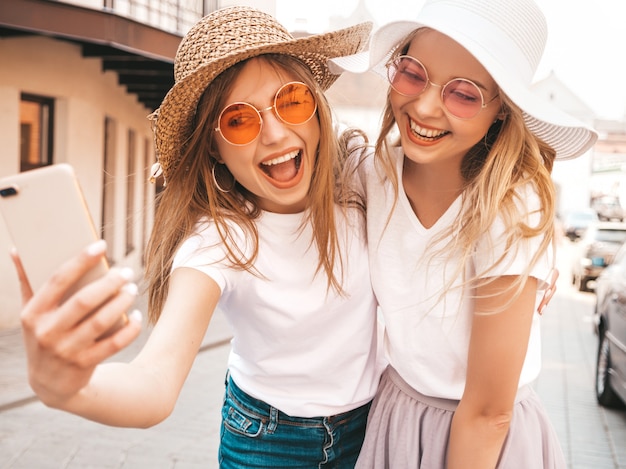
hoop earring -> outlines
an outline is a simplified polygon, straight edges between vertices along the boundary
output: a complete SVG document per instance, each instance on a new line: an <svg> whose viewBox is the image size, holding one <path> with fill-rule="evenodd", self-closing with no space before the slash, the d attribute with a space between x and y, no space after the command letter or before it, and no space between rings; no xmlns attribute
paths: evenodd
<svg viewBox="0 0 626 469"><path fill-rule="evenodd" d="M230 187L226 190L221 187L218 182L216 178L215 172L215 168L217 164L214 164L212 168L212 176L215 186L218 190L219 191L223 193L228 193L235 187L236 181L234 178L231 187Z"/></svg>

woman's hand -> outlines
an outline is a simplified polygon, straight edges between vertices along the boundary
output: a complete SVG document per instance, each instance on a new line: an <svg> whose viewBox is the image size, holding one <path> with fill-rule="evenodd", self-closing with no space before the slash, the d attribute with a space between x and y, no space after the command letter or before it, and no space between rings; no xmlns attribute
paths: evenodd
<svg viewBox="0 0 626 469"><path fill-rule="evenodd" d="M62 302L63 295L79 278L100 262L106 248L104 241L99 241L89 246L78 255L61 266L36 293L32 291L17 253L11 253L20 284L23 306L21 319L28 364L29 382L35 392L46 405L62 408L88 384L96 366L128 345L137 337L141 329L141 313L133 311L127 319L125 315L137 295L137 286L131 282L132 272L128 269L112 269L103 277L86 286Z"/></svg>
<svg viewBox="0 0 626 469"><path fill-rule="evenodd" d="M538 306L537 310L540 315L542 315L545 309L554 295L556 291L557 287L556 283L559 276L559 271L555 268L550 271L550 285L546 289L539 305Z"/></svg>

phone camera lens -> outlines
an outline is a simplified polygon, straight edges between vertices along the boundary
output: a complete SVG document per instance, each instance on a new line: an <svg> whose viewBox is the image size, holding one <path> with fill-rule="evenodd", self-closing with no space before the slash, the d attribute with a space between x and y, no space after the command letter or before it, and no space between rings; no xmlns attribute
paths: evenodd
<svg viewBox="0 0 626 469"><path fill-rule="evenodd" d="M6 197L13 196L17 194L17 188L12 186L10 187L8 187L0 189L0 196L2 197Z"/></svg>

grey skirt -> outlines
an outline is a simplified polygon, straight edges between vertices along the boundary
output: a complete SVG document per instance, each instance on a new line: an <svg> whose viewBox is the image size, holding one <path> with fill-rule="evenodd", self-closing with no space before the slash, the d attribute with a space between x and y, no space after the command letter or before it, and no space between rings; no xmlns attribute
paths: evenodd
<svg viewBox="0 0 626 469"><path fill-rule="evenodd" d="M446 465L446 455L451 421L458 401L425 396L417 392L401 378L395 369L389 366L383 375L378 392L373 402L368 419L365 440L355 468L362 469L444 469ZM505 441L497 467L499 469L565 469L566 465L557 436L537 395L530 386L525 386L518 391L509 433Z"/></svg>

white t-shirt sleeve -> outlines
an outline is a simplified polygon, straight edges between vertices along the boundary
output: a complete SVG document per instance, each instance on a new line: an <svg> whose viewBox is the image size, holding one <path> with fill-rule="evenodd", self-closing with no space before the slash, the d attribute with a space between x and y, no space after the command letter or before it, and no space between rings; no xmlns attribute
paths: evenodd
<svg viewBox="0 0 626 469"><path fill-rule="evenodd" d="M227 284L226 270L225 266L226 260L226 256L216 229L214 223L203 223L198 225L196 232L184 241L179 248L175 256L172 267L173 272L176 268L185 267L192 268L204 273L216 282L223 293Z"/></svg>

